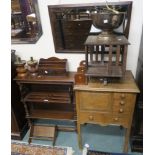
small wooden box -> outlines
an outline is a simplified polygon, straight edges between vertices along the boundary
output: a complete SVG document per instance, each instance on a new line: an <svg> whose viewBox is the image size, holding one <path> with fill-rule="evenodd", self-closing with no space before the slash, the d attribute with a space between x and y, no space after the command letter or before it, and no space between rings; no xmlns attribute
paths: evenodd
<svg viewBox="0 0 155 155"><path fill-rule="evenodd" d="M74 77L75 81L75 84L78 85L83 85L87 84L87 79L85 75L86 69L85 65L85 61L81 61L78 68L77 67L77 72Z"/></svg>
<svg viewBox="0 0 155 155"><path fill-rule="evenodd" d="M47 59L45 59L41 58L39 62L38 71L40 75L55 76L65 76L67 73L67 59L60 59L56 57L51 57Z"/></svg>

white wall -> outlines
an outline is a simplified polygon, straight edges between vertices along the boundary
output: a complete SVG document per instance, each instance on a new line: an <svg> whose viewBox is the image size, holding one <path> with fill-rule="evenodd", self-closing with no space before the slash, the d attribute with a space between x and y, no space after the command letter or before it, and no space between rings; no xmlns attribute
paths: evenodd
<svg viewBox="0 0 155 155"><path fill-rule="evenodd" d="M52 57L50 56L55 56L61 58L67 58L68 60L69 66L69 70L72 71L76 71L80 61L85 59L85 58L84 54L63 54L55 53L53 39L50 25L50 21L48 11L48 5L69 4L79 3L104 2L104 0L84 0L86 1L80 0L38 0L41 19L42 26L43 30L43 34L39 40L36 44L27 44L11 45L11 49L15 49L17 55L21 56L21 58L27 60L32 56L36 59L45 58ZM133 5L131 21L130 30L129 41L131 44L128 49L127 64L127 69L133 70L132 71L135 77L138 55L139 51L140 41L142 30L142 24L143 20L142 13L142 1L140 0L133 0ZM123 1L121 0L111 0L114 1Z"/></svg>

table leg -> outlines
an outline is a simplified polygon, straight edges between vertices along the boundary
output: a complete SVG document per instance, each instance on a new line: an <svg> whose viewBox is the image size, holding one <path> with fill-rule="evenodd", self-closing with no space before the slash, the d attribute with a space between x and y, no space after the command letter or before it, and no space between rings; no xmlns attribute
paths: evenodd
<svg viewBox="0 0 155 155"><path fill-rule="evenodd" d="M130 128L126 128L125 138L124 147L124 148L123 152L126 153L128 152L128 144L129 142L130 130L132 128L128 127Z"/></svg>
<svg viewBox="0 0 155 155"><path fill-rule="evenodd" d="M77 123L77 129L78 137L78 141L79 149L82 149L82 142L81 131L81 127L80 123Z"/></svg>

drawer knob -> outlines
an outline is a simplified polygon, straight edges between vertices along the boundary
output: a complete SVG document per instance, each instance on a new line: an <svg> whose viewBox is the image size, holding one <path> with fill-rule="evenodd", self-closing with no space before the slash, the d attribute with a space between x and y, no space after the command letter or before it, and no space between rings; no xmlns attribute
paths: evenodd
<svg viewBox="0 0 155 155"><path fill-rule="evenodd" d="M113 119L116 121L118 121L118 118L116 117Z"/></svg>
<svg viewBox="0 0 155 155"><path fill-rule="evenodd" d="M124 101L120 101L120 104L123 105L126 103Z"/></svg>
<svg viewBox="0 0 155 155"><path fill-rule="evenodd" d="M123 113L124 110L122 108L118 110L120 111L118 112Z"/></svg>
<svg viewBox="0 0 155 155"><path fill-rule="evenodd" d="M121 98L125 98L125 94L121 94Z"/></svg>
<svg viewBox="0 0 155 155"><path fill-rule="evenodd" d="M93 116L89 116L89 120L93 120L94 119Z"/></svg>
<svg viewBox="0 0 155 155"><path fill-rule="evenodd" d="M81 78L83 77L79 76L79 80L83 79Z"/></svg>

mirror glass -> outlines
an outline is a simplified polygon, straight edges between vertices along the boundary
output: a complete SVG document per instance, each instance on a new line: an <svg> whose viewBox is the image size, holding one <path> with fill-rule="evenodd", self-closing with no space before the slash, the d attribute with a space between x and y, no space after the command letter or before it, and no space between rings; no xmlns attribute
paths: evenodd
<svg viewBox="0 0 155 155"><path fill-rule="evenodd" d="M11 43L14 44L34 43L36 43L42 34L42 30L40 18L38 4L38 0L11 0Z"/></svg>
<svg viewBox="0 0 155 155"><path fill-rule="evenodd" d="M106 14L106 10L110 8L115 8L112 10L119 10L125 14L124 20L120 26L115 32L117 32L117 34L124 35L128 38L129 31L131 14L132 6L132 2L108 2L108 4L104 3L99 3L79 4L75 4L53 5L49 5L48 7L50 20L55 49L56 54L57 53L84 53L85 48L84 44L86 39L89 35L98 35L101 31L100 29L96 29L93 25L92 20L92 13L98 13L102 11L102 13ZM108 21L107 16L105 21Z"/></svg>

